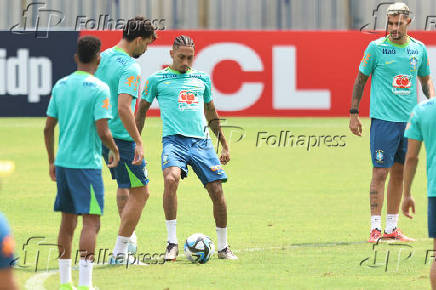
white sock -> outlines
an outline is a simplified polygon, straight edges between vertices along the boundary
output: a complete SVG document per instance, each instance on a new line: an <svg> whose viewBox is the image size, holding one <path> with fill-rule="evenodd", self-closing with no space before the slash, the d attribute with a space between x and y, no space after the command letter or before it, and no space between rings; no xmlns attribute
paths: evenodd
<svg viewBox="0 0 436 290"><path fill-rule="evenodd" d="M128 244L130 237L128 237L118 236L117 239L113 252L113 256L115 260L117 258L119 254L123 254L124 255L123 258L126 259L127 257L128 248Z"/></svg>
<svg viewBox="0 0 436 290"><path fill-rule="evenodd" d="M72 268L72 260L70 259L58 259L59 266L60 280L60 284L64 284L67 283L72 282L72 276L71 272Z"/></svg>
<svg viewBox="0 0 436 290"><path fill-rule="evenodd" d="M129 239L131 243L136 244L137 244L137 237L135 231L134 231L132 235L130 237L130 239Z"/></svg>
<svg viewBox="0 0 436 290"><path fill-rule="evenodd" d="M381 216L379 215L373 215L375 216L371 216L371 232L373 229L377 229L381 230Z"/></svg>
<svg viewBox="0 0 436 290"><path fill-rule="evenodd" d="M217 247L218 251L220 251L224 249L228 246L227 239L227 226L226 228L222 228L216 227L217 239L218 243Z"/></svg>
<svg viewBox="0 0 436 290"><path fill-rule="evenodd" d="M166 220L166 224L168 235L168 240L166 240L170 243L178 244L176 233L176 223L177 225L176 219L172 219L174 220Z"/></svg>
<svg viewBox="0 0 436 290"><path fill-rule="evenodd" d="M399 214L387 214L386 217L386 225L385 232L389 234L393 232L393 231L397 226L398 222Z"/></svg>
<svg viewBox="0 0 436 290"><path fill-rule="evenodd" d="M93 263L85 259L80 259L79 264L79 282L78 286L86 286L91 287L92 285L92 273Z"/></svg>

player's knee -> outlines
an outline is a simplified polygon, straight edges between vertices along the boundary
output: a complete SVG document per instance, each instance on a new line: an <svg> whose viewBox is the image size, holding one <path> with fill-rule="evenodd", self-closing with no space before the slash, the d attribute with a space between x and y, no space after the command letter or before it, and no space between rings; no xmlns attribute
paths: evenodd
<svg viewBox="0 0 436 290"><path fill-rule="evenodd" d="M71 219L69 220L63 220L61 226L61 231L63 231L65 233L70 234L72 235L77 226L77 220L75 219Z"/></svg>
<svg viewBox="0 0 436 290"><path fill-rule="evenodd" d="M83 221L83 230L96 233L97 234L100 230L100 219L98 216L92 215L85 215Z"/></svg>
<svg viewBox="0 0 436 290"><path fill-rule="evenodd" d="M174 174L167 174L164 178L164 185L167 187L174 188L172 187L177 187L179 182L180 178Z"/></svg>
<svg viewBox="0 0 436 290"><path fill-rule="evenodd" d="M372 175L373 182L378 183L385 182L388 174L388 169L386 168L374 168L373 173L373 177Z"/></svg>
<svg viewBox="0 0 436 290"><path fill-rule="evenodd" d="M148 188L147 187L144 193L144 198L146 202L150 196L150 192Z"/></svg>
<svg viewBox="0 0 436 290"><path fill-rule="evenodd" d="M209 184L208 187L209 194L211 198L214 203L221 203L219 204L225 203L224 193L223 192L221 184L213 182Z"/></svg>
<svg viewBox="0 0 436 290"><path fill-rule="evenodd" d="M392 177L394 181L396 180L400 182L402 182L403 178L403 173L404 169L403 166L395 166L391 169L390 173L391 179Z"/></svg>

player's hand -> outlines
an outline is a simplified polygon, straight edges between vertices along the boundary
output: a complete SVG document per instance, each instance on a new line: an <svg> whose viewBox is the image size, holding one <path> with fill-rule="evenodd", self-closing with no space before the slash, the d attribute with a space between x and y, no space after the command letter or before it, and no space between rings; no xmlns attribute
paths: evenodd
<svg viewBox="0 0 436 290"><path fill-rule="evenodd" d="M230 154L228 149L227 148L223 148L221 152L220 160L221 164L226 165L230 160Z"/></svg>
<svg viewBox="0 0 436 290"><path fill-rule="evenodd" d="M362 134L362 125L360 121L359 116L356 114L352 114L350 118L349 127L351 131L354 135L361 136Z"/></svg>
<svg viewBox="0 0 436 290"><path fill-rule="evenodd" d="M56 182L56 178L55 167L54 163L49 163L49 175L51 179L51 180Z"/></svg>
<svg viewBox="0 0 436 290"><path fill-rule="evenodd" d="M410 209L412 209L412 213L415 214L415 202L412 196L405 196L402 203L402 210L404 215L409 218L412 219L413 217L410 213Z"/></svg>
<svg viewBox="0 0 436 290"><path fill-rule="evenodd" d="M144 153L143 149L142 144L136 144L135 149L135 153L134 160L132 162L133 165L141 165L142 162L144 158Z"/></svg>
<svg viewBox="0 0 436 290"><path fill-rule="evenodd" d="M113 168L117 167L120 159L119 151L118 150L115 152L111 150L110 152L109 150L108 161L108 168Z"/></svg>

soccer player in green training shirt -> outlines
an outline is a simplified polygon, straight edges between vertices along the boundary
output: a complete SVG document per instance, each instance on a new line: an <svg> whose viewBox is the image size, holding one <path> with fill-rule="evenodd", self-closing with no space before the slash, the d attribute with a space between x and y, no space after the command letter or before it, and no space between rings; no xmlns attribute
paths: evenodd
<svg viewBox="0 0 436 290"><path fill-rule="evenodd" d="M136 58L145 53L147 46L157 38L150 21L146 20L142 17L137 17L129 20L123 31L123 36L117 45L104 51L101 56L101 62L95 75L110 86L111 93L112 111L113 119L108 123L120 152L120 162L118 167L111 169L112 178L118 180L117 201L118 209L121 220L117 238L110 263L125 263L127 253L135 254L137 248L136 236L134 231L149 195L147 172L144 157L142 141L135 124L134 112L136 100L139 92L141 70ZM103 147L103 155L106 161L108 158L108 148Z"/></svg>
<svg viewBox="0 0 436 290"><path fill-rule="evenodd" d="M435 128L436 120L436 99L433 99L422 102L414 108L406 128L404 136L408 138L408 146L404 170L404 197L402 206L402 210L405 216L411 218L410 209L415 213L415 202L411 194L411 187L413 179L415 175L418 161L418 157L422 142L424 142L427 156L427 184L428 206L428 233L430 238L433 238L433 250L436 251L436 132ZM430 274L432 289L436 289L436 263L434 259L432 265Z"/></svg>
<svg viewBox="0 0 436 290"><path fill-rule="evenodd" d="M168 234L168 242L165 255L165 260L175 260L179 252L176 231L177 198L176 193L179 181L187 176L188 170L187 165L190 165L207 190L212 201L218 242L218 257L222 259L237 259L230 249L227 243L227 209L221 183L228 180L221 164L227 164L230 159L228 144L223 134L211 94L211 84L210 77L205 73L191 69L194 56L194 44L191 38L184 36L179 36L174 41L173 48L170 52L173 62L169 67L155 73L148 78L142 97L136 117L136 123L140 132L142 131L147 111L155 98L158 100L163 124L163 139L162 166L164 181L163 205L165 214ZM209 125L223 146L220 159L215 153L207 128Z"/></svg>
<svg viewBox="0 0 436 290"><path fill-rule="evenodd" d="M47 118L44 133L49 162L49 174L52 180L57 182L57 194L53 210L62 212L62 219L58 237L59 251L59 266L61 289L73 289L71 274L71 253L73 233L77 224L77 215L83 215L83 228L81 233L79 247L81 258L79 264L79 289L92 289L92 272L96 239L100 226L100 217L103 213L104 203L104 189L101 170L101 150L102 142L111 150L109 167L116 167L119 161L119 152L108 126L107 120L111 118L109 87L93 75L100 61L100 39L90 36L79 38L77 52L74 57L77 64L77 71L59 80L53 88L47 112ZM54 128L59 122L59 145L55 159L54 152Z"/></svg>
<svg viewBox="0 0 436 290"><path fill-rule="evenodd" d="M424 94L428 98L434 95L434 88L431 80L426 46L406 33L411 20L409 16L409 8L403 3L398 2L389 6L387 10L387 23L388 35L371 42L367 48L360 64L358 75L354 84L349 127L353 134L361 136L362 126L358 116L359 105L367 79L372 74L371 87L370 112L371 121L370 136L370 149L373 166L370 192L371 228L369 242L375 243L381 238L396 241L415 241L402 233L398 227L398 213L402 195L403 177L403 167L407 146L407 139L403 136L409 114L417 102L416 88L418 79L420 80ZM387 206L386 227L382 237L381 230L381 213L383 204L385 184L389 172L390 177L387 189Z"/></svg>

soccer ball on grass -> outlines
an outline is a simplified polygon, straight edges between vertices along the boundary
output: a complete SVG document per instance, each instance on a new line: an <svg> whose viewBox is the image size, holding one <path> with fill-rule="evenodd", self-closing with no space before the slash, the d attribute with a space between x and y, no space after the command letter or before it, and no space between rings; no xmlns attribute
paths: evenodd
<svg viewBox="0 0 436 290"><path fill-rule="evenodd" d="M187 238L184 247L184 252L187 259L194 263L204 264L208 262L210 258L214 253L215 247L213 243L209 237L201 233L197 233L192 235Z"/></svg>

